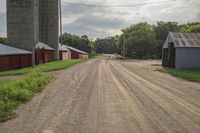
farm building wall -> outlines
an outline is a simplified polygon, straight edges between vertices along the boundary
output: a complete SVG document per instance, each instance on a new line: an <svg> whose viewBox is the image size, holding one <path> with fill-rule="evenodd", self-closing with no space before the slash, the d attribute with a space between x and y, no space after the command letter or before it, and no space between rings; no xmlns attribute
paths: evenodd
<svg viewBox="0 0 200 133"><path fill-rule="evenodd" d="M54 60L53 55L54 57L54 51L50 50L42 49L37 48L39 49L36 49L36 50L35 54L36 52L35 56L36 64L41 64L46 62L53 61Z"/></svg>
<svg viewBox="0 0 200 133"><path fill-rule="evenodd" d="M71 50L70 49L71 53L71 59L78 59L79 58L79 54L81 54L75 51Z"/></svg>
<svg viewBox="0 0 200 133"><path fill-rule="evenodd" d="M71 53L68 51L60 51L59 54L59 59L62 60L70 60L71 58Z"/></svg>
<svg viewBox="0 0 200 133"><path fill-rule="evenodd" d="M200 58L199 60L200 54L200 48L176 48L176 59L175 63L176 61L175 65L176 69L199 69L200 67Z"/></svg>
<svg viewBox="0 0 200 133"><path fill-rule="evenodd" d="M84 54L79 54L79 59L88 59L90 57L88 55Z"/></svg>
<svg viewBox="0 0 200 133"><path fill-rule="evenodd" d="M44 54L45 60L45 62L49 62L54 60L54 51L50 50L45 50Z"/></svg>
<svg viewBox="0 0 200 133"><path fill-rule="evenodd" d="M19 68L27 67L32 65L32 58L31 54L26 54L28 55L14 55L0 56L0 70L16 69Z"/></svg>

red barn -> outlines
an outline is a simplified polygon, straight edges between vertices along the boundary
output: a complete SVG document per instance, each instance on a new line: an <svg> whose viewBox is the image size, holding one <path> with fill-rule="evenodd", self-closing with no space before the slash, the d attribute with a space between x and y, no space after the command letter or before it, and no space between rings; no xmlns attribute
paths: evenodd
<svg viewBox="0 0 200 133"><path fill-rule="evenodd" d="M59 44L59 59L62 60L70 60L71 58L71 53L69 49L64 46L66 45Z"/></svg>
<svg viewBox="0 0 200 133"><path fill-rule="evenodd" d="M65 47L69 49L71 53L71 59L87 59L89 56L89 54L85 52L75 48L68 46L65 45Z"/></svg>
<svg viewBox="0 0 200 133"><path fill-rule="evenodd" d="M47 62L53 61L54 49L49 46L48 45L41 42L40 42L36 45L35 56L35 63L38 64L44 63Z"/></svg>
<svg viewBox="0 0 200 133"><path fill-rule="evenodd" d="M32 54L31 52L16 48L6 45L2 44L0 44L0 70L16 69L19 68L27 67L32 65Z"/></svg>

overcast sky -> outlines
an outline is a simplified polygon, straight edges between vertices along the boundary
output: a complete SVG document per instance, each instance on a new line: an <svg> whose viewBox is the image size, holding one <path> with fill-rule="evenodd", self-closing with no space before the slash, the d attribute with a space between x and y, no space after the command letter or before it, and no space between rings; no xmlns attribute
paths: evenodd
<svg viewBox="0 0 200 133"><path fill-rule="evenodd" d="M117 8L116 7L98 8L74 6L70 6L64 2L79 3L99 5L122 5L137 4L147 2L154 2L167 1L165 0L75 0L77 1L71 0L62 0L63 22L63 31L74 34L81 35L85 34L91 37L103 37L115 35L120 33L120 29L127 27L131 24L136 23L143 21L146 21L154 25L158 21L175 21L181 23L185 23L197 21L200 22L200 0L180 0L172 2L164 3L160 3L149 5L133 7L129 7ZM6 36L6 17L0 17L0 36ZM6 12L6 0L0 0L0 16Z"/></svg>

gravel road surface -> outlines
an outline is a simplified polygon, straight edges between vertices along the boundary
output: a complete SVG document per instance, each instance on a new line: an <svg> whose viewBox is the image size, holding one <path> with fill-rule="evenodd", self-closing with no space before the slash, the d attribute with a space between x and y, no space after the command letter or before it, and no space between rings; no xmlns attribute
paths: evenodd
<svg viewBox="0 0 200 133"><path fill-rule="evenodd" d="M168 74L155 71L158 66L153 64L160 64L160 61L120 61L108 59L98 59L89 61L61 71L61 73L55 75L55 80L48 85L44 91L33 98L33 100L20 107L16 112L17 116L11 120L0 124L0 133L200 133L200 84L194 83L170 76Z"/></svg>

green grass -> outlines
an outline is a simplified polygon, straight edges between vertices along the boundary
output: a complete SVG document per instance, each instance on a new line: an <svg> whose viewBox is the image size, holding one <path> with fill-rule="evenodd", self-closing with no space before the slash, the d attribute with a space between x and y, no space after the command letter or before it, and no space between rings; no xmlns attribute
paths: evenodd
<svg viewBox="0 0 200 133"><path fill-rule="evenodd" d="M119 60L124 60L123 56L122 56L118 54L116 54L116 59Z"/></svg>
<svg viewBox="0 0 200 133"><path fill-rule="evenodd" d="M46 74L39 72L34 71L26 75L21 79L10 81L0 82L0 121L4 121L5 120L11 115L12 115L14 110L22 103L31 99L34 95L35 94L40 91L49 83L52 78L52 77Z"/></svg>
<svg viewBox="0 0 200 133"><path fill-rule="evenodd" d="M73 65L85 61L83 60L77 60L61 61L57 61L39 65L34 68L31 67L20 69L0 72L0 76L19 75L25 75L21 78L16 80L11 80L3 81L5 80L0 80L0 122L3 121L7 120L10 116L12 116L14 110L21 104L31 99L36 93L40 91L49 83L52 78L52 77L42 72L46 72L58 70L67 68Z"/></svg>
<svg viewBox="0 0 200 133"><path fill-rule="evenodd" d="M90 55L90 59L95 59L103 57L103 54L95 54L91 56Z"/></svg>
<svg viewBox="0 0 200 133"><path fill-rule="evenodd" d="M178 77L191 81L196 82L200 82L200 70L180 70L169 68L164 67L164 69L160 70L158 71L160 71L171 74L172 75L176 77Z"/></svg>
<svg viewBox="0 0 200 133"><path fill-rule="evenodd" d="M76 60L60 61L49 62L49 63L38 65L34 68L30 67L25 68L21 69L13 70L6 71L2 71L0 72L0 76L4 76L17 75L21 75L26 74L34 70L36 70L40 72L46 72L58 70L67 68L75 64L82 62L84 60L77 59Z"/></svg>

